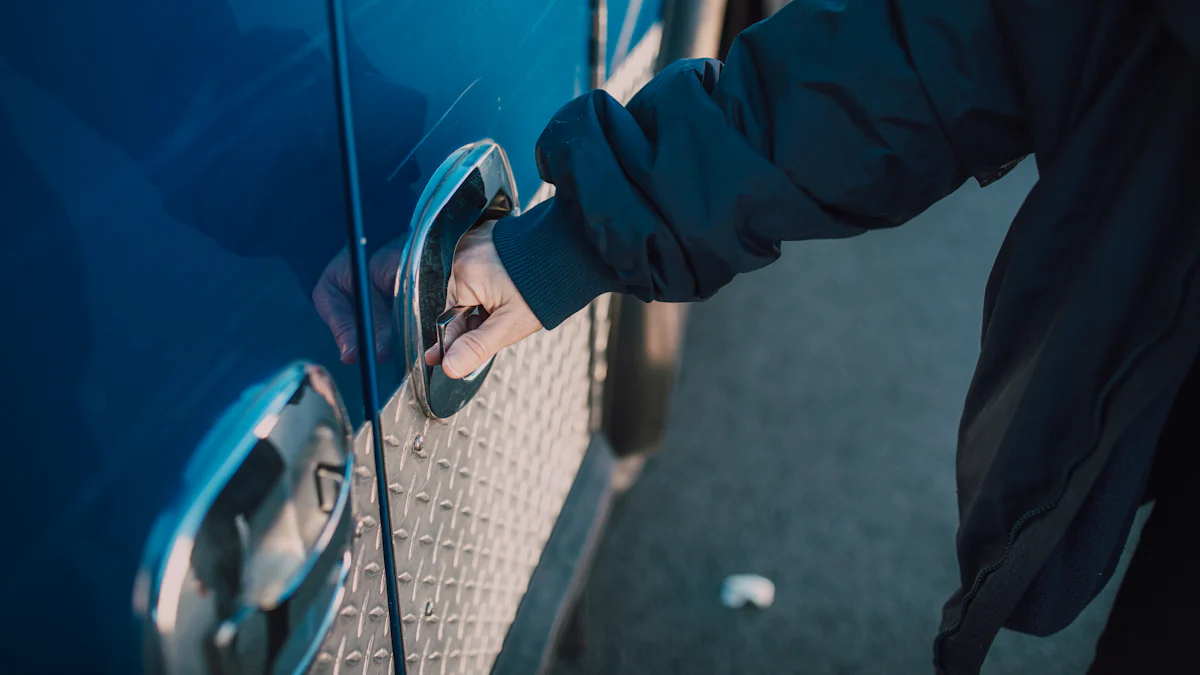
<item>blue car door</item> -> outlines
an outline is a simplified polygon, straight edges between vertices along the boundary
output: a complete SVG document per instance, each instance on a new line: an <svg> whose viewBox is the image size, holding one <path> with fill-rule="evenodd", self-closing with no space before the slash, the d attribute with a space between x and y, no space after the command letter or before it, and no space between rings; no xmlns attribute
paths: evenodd
<svg viewBox="0 0 1200 675"><path fill-rule="evenodd" d="M0 8L0 190L6 210L2 234L8 467L3 595L12 611L3 646L13 672L194 673L393 672L520 673L545 660L603 511L610 465L597 431L608 311L603 298L561 327L512 348L463 384L451 383L415 357L473 309L445 313L445 283L457 236L478 223L526 208L553 193L537 176L532 148L547 119L570 98L599 85L624 101L654 71L660 4L657 0L476 2L366 0L15 1Z"/></svg>
<svg viewBox="0 0 1200 675"><path fill-rule="evenodd" d="M274 664L273 672L311 659L312 639L327 623L345 577L342 550L354 531L348 472L373 460L351 455L350 436L364 421L360 366L344 364L311 294L323 276L353 276L343 256L348 229L325 5L322 1L276 2L213 0L16 1L0 8L0 139L5 219L0 245L6 304L5 352L8 467L3 594L10 612L3 645L10 672L235 672L238 663ZM425 93L379 78L380 96L392 109L385 129L363 129L386 137L389 144L363 160L383 162L422 132ZM350 69L377 78L376 66L351 44ZM369 499L355 517L371 519Z"/></svg>

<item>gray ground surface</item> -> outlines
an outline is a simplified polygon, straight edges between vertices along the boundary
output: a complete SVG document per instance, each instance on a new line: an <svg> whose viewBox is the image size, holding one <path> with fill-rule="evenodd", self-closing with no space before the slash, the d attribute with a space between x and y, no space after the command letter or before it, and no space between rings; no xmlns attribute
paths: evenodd
<svg viewBox="0 0 1200 675"><path fill-rule="evenodd" d="M943 601L956 586L954 446L961 404L977 354L983 288L1008 222L1036 177L1032 161L985 191L971 184L903 228L846 241L791 244L778 264L736 281L713 300L693 309L681 379L665 450L650 460L640 480L616 507L587 590L589 653L579 662L559 666L559 674L796 673L807 675L930 674L931 646ZM994 647L985 674L1083 674L1115 584L1104 595L1068 630L1044 641L1006 633ZM762 573L777 583L776 605L765 611L724 609L717 598L724 576L742 572Z"/></svg>

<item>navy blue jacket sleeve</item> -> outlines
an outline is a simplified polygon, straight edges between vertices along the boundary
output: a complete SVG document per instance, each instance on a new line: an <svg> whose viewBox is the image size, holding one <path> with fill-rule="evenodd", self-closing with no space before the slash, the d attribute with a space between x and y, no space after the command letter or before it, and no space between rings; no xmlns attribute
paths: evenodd
<svg viewBox="0 0 1200 675"><path fill-rule="evenodd" d="M988 2L936 3L931 0L795 0L779 13L738 36L724 65L712 60L679 61L663 71L624 107L599 90L568 103L554 117L537 143L537 163L543 179L556 185L556 196L523 215L500 221L494 239L504 265L545 327L554 327L602 292L625 292L645 300L688 301L708 298L737 274L757 269L778 258L782 241L845 237L906 222L973 176L986 184L1028 153L1029 141L1021 120L1019 91Z"/></svg>

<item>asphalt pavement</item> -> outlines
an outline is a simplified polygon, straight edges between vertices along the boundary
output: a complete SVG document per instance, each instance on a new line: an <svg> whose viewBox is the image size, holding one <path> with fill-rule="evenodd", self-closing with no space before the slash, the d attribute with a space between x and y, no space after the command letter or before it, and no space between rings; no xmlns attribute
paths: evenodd
<svg viewBox="0 0 1200 675"><path fill-rule="evenodd" d="M793 243L773 266L738 279L713 299L692 309L682 371L665 448L649 460L639 481L616 505L586 590L588 650L582 659L558 666L559 675L775 674L844 675L931 673L932 644L943 602L956 587L954 453L961 404L977 357L984 285L1010 219L1037 177L1032 160L986 190L971 183L902 228L843 241ZM984 671L987 675L1083 675L1117 583L1113 583L1071 628L1044 640L1005 633L995 645ZM764 574L776 584L775 604L766 610L724 608L719 596L723 578L734 573Z"/></svg>

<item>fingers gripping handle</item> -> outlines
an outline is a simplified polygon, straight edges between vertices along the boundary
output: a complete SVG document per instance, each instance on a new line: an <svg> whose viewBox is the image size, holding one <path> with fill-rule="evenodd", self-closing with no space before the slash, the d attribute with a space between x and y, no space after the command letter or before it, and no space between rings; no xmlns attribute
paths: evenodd
<svg viewBox="0 0 1200 675"><path fill-rule="evenodd" d="M448 418L466 406L481 387L492 364L491 358L464 379L450 379L440 367L426 365L424 352L436 342L445 355L457 333L450 328L456 321L464 323L476 307L448 307L447 294L455 251L462 236L477 224L517 212L517 194L511 168L502 147L490 140L483 140L461 148L450 155L432 176L417 205L410 236L400 263L395 291L394 318L403 342L404 364L415 398L425 414L434 419Z"/></svg>
<svg viewBox="0 0 1200 675"><path fill-rule="evenodd" d="M450 346L461 332L465 332L467 318L482 310L480 306L453 306L442 313L437 320L437 339L440 352L444 357L448 352ZM490 365L490 359L474 371L460 379L469 380L479 377L486 372L486 368ZM450 328L456 321L463 329L457 333L451 333Z"/></svg>

